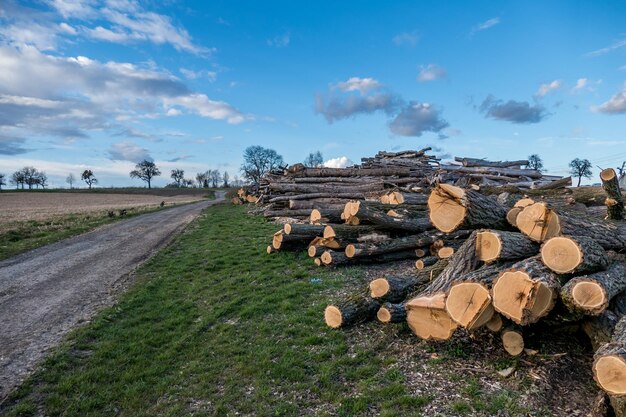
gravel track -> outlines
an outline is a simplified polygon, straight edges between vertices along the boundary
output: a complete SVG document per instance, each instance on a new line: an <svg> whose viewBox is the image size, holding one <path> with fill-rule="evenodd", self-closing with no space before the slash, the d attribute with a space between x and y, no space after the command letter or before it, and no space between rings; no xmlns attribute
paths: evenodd
<svg viewBox="0 0 626 417"><path fill-rule="evenodd" d="M127 287L128 279L134 269L166 245L205 208L224 198L224 193L217 192L217 200L193 203L139 216L102 227L94 231L36 249L0 262L0 404L4 401L10 392L34 371L50 350L60 342L67 333L77 326L89 321L99 310L114 303L118 295Z"/></svg>

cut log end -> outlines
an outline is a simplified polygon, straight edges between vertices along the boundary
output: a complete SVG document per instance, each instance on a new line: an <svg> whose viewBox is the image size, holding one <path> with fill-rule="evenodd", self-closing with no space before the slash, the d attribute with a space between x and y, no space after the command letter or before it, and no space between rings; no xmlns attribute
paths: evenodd
<svg viewBox="0 0 626 417"><path fill-rule="evenodd" d="M613 355L605 355L596 360L593 366L593 371L599 385L608 393L614 395L622 395L626 394L626 361L621 356Z"/></svg>
<svg viewBox="0 0 626 417"><path fill-rule="evenodd" d="M389 292L390 288L388 280L384 278L379 278L371 281L369 285L370 289L370 294L372 298L379 298L385 296Z"/></svg>
<svg viewBox="0 0 626 417"><path fill-rule="evenodd" d="M566 237L554 237L544 243L541 249L541 254L542 262L550 269L557 273L564 274L573 272L583 261L583 254L580 247L573 239Z"/></svg>
<svg viewBox="0 0 626 417"><path fill-rule="evenodd" d="M317 254L317 248L314 246L310 246L307 251L309 257L315 257Z"/></svg>
<svg viewBox="0 0 626 417"><path fill-rule="evenodd" d="M523 337L521 333L515 330L505 329L502 333L501 337L504 349L512 356L518 356L523 352L524 348L524 341Z"/></svg>
<svg viewBox="0 0 626 417"><path fill-rule="evenodd" d="M325 321L328 326L332 328L337 328L341 327L343 321L342 316L341 310L335 306L330 305L326 307L324 314Z"/></svg>
<svg viewBox="0 0 626 417"><path fill-rule="evenodd" d="M499 332L502 328L504 324L503 320L501 315L497 313L494 313L491 318L486 324L485 322L485 327L491 331L494 332Z"/></svg>
<svg viewBox="0 0 626 417"><path fill-rule="evenodd" d="M425 266L424 261L418 259L415 263L415 265L416 269L420 270L424 268Z"/></svg>
<svg viewBox="0 0 626 417"><path fill-rule="evenodd" d="M500 275L494 284L492 289L493 303L495 309L510 319L519 324L524 324L536 322L540 318L546 315L553 308L555 296L554 291L541 282L535 282L525 271L506 271Z"/></svg>
<svg viewBox="0 0 626 417"><path fill-rule="evenodd" d="M314 264L317 266L321 266L322 264L321 259L319 258L315 258L314 260Z"/></svg>
<svg viewBox="0 0 626 417"><path fill-rule="evenodd" d="M457 325L444 310L432 309L424 307L407 308L407 322L412 331L419 337L426 340L449 340L452 336L457 327Z"/></svg>
<svg viewBox="0 0 626 417"><path fill-rule="evenodd" d="M325 227L323 233L323 238L327 239L336 237L336 233L332 227L333 226L328 225L326 226Z"/></svg>
<svg viewBox="0 0 626 417"><path fill-rule="evenodd" d="M606 293L603 287L596 282L586 281L580 281L575 284L572 289L572 298L575 304L581 308L588 311L603 310L609 301Z"/></svg>
<svg viewBox="0 0 626 417"><path fill-rule="evenodd" d="M508 211L506 216L507 222L511 225L515 227L517 227L517 217L519 213L524 209L520 207L514 207Z"/></svg>
<svg viewBox="0 0 626 417"><path fill-rule="evenodd" d="M491 304L491 297L487 288L479 283L462 282L452 286L448 293L446 301L446 309L450 317L458 324L466 328L471 327L475 327L476 322ZM484 321L488 321L491 317L487 317Z"/></svg>
<svg viewBox="0 0 626 417"><path fill-rule="evenodd" d="M325 265L329 265L332 264L332 255L329 251L325 251L321 256L320 258L321 262Z"/></svg>
<svg viewBox="0 0 626 417"><path fill-rule="evenodd" d="M345 251L345 255L349 258L353 258L355 256L356 252L356 248L354 244L348 244L346 247Z"/></svg>
<svg viewBox="0 0 626 417"><path fill-rule="evenodd" d="M388 323L391 321L391 317L392 317L390 312L387 308L383 307L382 307L378 310L377 315L377 320L383 323Z"/></svg>
<svg viewBox="0 0 626 417"><path fill-rule="evenodd" d="M492 262L498 259L502 249L502 245L498 234L490 231L482 231L477 233L476 240L476 252L478 257L481 261L488 262Z"/></svg>
<svg viewBox="0 0 626 417"><path fill-rule="evenodd" d="M315 224L313 223L318 223L321 221L322 217L320 210L316 209L312 209L310 216L310 223Z"/></svg>
<svg viewBox="0 0 626 417"><path fill-rule="evenodd" d="M465 191L458 187L447 184L441 184L432 191L428 199L429 216L432 225L442 232L447 233L454 231L462 224L465 218L467 210L460 201L465 195Z"/></svg>
<svg viewBox="0 0 626 417"><path fill-rule="evenodd" d="M442 247L444 248L440 248L437 253L437 256L442 259L447 259L451 257L454 253L455 252L454 248L450 247Z"/></svg>
<svg viewBox="0 0 626 417"><path fill-rule="evenodd" d="M616 176L616 173L614 169L610 168L601 170L600 177L603 181L609 181L613 180Z"/></svg>
<svg viewBox="0 0 626 417"><path fill-rule="evenodd" d="M291 224L288 223L283 226L283 230L285 234L290 234L291 232L292 227Z"/></svg>
<svg viewBox="0 0 626 417"><path fill-rule="evenodd" d="M516 225L520 231L534 241L540 242L559 235L560 229L558 217L543 203L536 203L526 207L516 216Z"/></svg>

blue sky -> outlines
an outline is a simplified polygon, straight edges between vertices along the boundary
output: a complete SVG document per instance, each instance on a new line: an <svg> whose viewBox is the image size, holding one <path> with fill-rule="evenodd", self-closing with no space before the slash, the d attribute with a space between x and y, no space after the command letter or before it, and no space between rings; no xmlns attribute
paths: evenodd
<svg viewBox="0 0 626 417"><path fill-rule="evenodd" d="M137 160L151 157L166 175L174 168L183 168L189 178L206 169L218 169L237 176L244 148L257 144L275 149L290 163L301 162L309 152L320 150L331 165L354 161L382 150L413 149L431 145L441 157L464 156L516 160L538 152L551 174L565 175L568 161L580 156L601 167L619 166L626 157L626 3L557 1L479 2L344 1L340 2L267 1L184 1L64 0L21 2L5 0L0 3L0 172L8 174L27 164L48 172L52 185L63 186L66 175L91 168L103 185L142 185L127 176ZM165 185L170 177L163 174L154 184Z"/></svg>

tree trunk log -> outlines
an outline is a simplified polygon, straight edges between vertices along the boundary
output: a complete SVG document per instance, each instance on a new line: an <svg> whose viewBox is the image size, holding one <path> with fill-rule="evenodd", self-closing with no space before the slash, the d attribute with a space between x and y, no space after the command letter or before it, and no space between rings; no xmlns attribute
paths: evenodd
<svg viewBox="0 0 626 417"><path fill-rule="evenodd" d="M441 260L436 256L427 256L420 259L418 259L415 263L415 265L416 269L421 270L425 268L426 267L436 264L436 263Z"/></svg>
<svg viewBox="0 0 626 417"><path fill-rule="evenodd" d="M312 209L309 217L309 221L311 224L330 223L341 223L343 220L341 216L343 210L342 206L337 208Z"/></svg>
<svg viewBox="0 0 626 417"><path fill-rule="evenodd" d="M349 200L341 199L314 199L310 200L289 200L288 205L290 210L305 209L316 209L320 210L329 209L342 209L344 204Z"/></svg>
<svg viewBox="0 0 626 417"><path fill-rule="evenodd" d="M509 228L506 218L507 210L491 198L472 190L466 190L447 184L439 184L431 193L428 200L429 216L433 226L446 233L456 230L462 226L467 229L488 228L504 230Z"/></svg>
<svg viewBox="0 0 626 417"><path fill-rule="evenodd" d="M405 321L407 315L405 307L403 303L394 304L394 303L385 302L379 309L377 313L377 319L382 323L399 323Z"/></svg>
<svg viewBox="0 0 626 417"><path fill-rule="evenodd" d="M380 302L372 299L365 295L358 294L348 297L341 301L335 304L328 305L325 310L324 315L326 324L332 328L344 328L362 322L373 319L380 307Z"/></svg>
<svg viewBox="0 0 626 417"><path fill-rule="evenodd" d="M626 396L626 317L621 317L615 328L610 342L601 346L596 352L594 356L593 370L594 378L600 387L610 395L621 397Z"/></svg>
<svg viewBox="0 0 626 417"><path fill-rule="evenodd" d="M537 186L532 189L539 190L550 190L554 189L567 187L572 185L572 180L571 175L570 177L566 177L561 179L540 184Z"/></svg>
<svg viewBox="0 0 626 417"><path fill-rule="evenodd" d="M337 238L348 241L354 241L365 235L375 234L386 235L386 231L380 227L368 225L360 225L356 226L344 225L339 224L339 225L334 224L332 225L326 225L323 234L323 238Z"/></svg>
<svg viewBox="0 0 626 417"><path fill-rule="evenodd" d="M311 240L309 236L305 235L285 234L281 231L282 232L274 234L272 242L272 247L276 250L283 250L296 251L303 250L307 248Z"/></svg>
<svg viewBox="0 0 626 417"><path fill-rule="evenodd" d="M323 234L325 226L321 225L302 224L296 223L288 223L283 226L283 230L285 234L289 235L294 234L294 235L307 236L311 239L314 239L316 237L321 237Z"/></svg>
<svg viewBox="0 0 626 417"><path fill-rule="evenodd" d="M396 303L404 300L410 294L416 291L421 286L423 286L428 283L430 279L429 274L425 273L414 276L398 277L390 277L378 278L371 281L369 285L370 295L373 299L377 299L381 301Z"/></svg>
<svg viewBox="0 0 626 417"><path fill-rule="evenodd" d="M455 157L455 162L460 162L466 167L496 167L500 168L515 167L525 166L529 164L529 160L503 161L490 161L474 158L459 157Z"/></svg>
<svg viewBox="0 0 626 417"><path fill-rule="evenodd" d="M521 232L533 240L539 242L547 240L553 237L564 235L591 237L605 249L622 250L626 247L626 225L622 222L598 222L576 216L558 213L544 203L536 203L526 207L517 216L516 223Z"/></svg>
<svg viewBox="0 0 626 417"><path fill-rule="evenodd" d="M514 260L527 258L536 255L539 251L539 245L520 233L494 230L484 230L477 233L477 241L476 245L477 255L480 260L488 263L501 260Z"/></svg>
<svg viewBox="0 0 626 417"><path fill-rule="evenodd" d="M617 261L611 264L606 271L596 272L596 273L574 278L566 283L561 290L561 298L565 306L574 313L582 313L586 315L598 316L608 308L610 300L626 289L626 266L623 262Z"/></svg>
<svg viewBox="0 0 626 417"><path fill-rule="evenodd" d="M534 323L549 313L554 306L560 287L559 280L555 274L542 264L538 256L518 262L510 267L511 268L499 274L492 284L492 302L495 309L508 318L521 325L526 325Z"/></svg>
<svg viewBox="0 0 626 417"><path fill-rule="evenodd" d="M413 250L409 250L383 254L376 256L354 259L349 258L342 252L327 250L322 254L321 258L323 265L332 265L336 266L362 263L367 264L385 263L410 259L415 259L415 254Z"/></svg>
<svg viewBox="0 0 626 417"><path fill-rule="evenodd" d="M458 326L450 317L445 309L446 293L454 278L461 276L475 270L481 264L476 256L475 243L475 231L470 236L454 255L450 258L448 264L441 274L430 284L424 292L413 298L406 303L407 313L407 322L415 334L422 339L446 340L450 338Z"/></svg>
<svg viewBox="0 0 626 417"><path fill-rule="evenodd" d="M559 237L554 237L544 242L541 248L541 258L543 263L553 271L559 274L567 274L591 272L606 269L609 263L609 259L607 254L603 248L595 241L589 237L581 236L563 236Z"/></svg>
<svg viewBox="0 0 626 417"><path fill-rule="evenodd" d="M390 167L388 168L308 168L294 175L300 177L347 177L370 176L374 177L389 176L397 176L401 177L406 176L410 176L411 172L409 168L401 167Z"/></svg>
<svg viewBox="0 0 626 417"><path fill-rule="evenodd" d="M328 198L345 199L354 200L365 199L365 194L358 192L350 192L344 193L333 191L327 192L319 192L315 193L311 192L306 192L303 194L296 195L278 196L274 197L269 200L269 203L285 202L289 202L291 200L309 200L323 198Z"/></svg>
<svg viewBox="0 0 626 417"><path fill-rule="evenodd" d="M524 345L523 332L520 326L511 325L504 328L501 333L501 338L505 351L513 356L518 356L522 353L524 349Z"/></svg>
<svg viewBox="0 0 626 417"><path fill-rule="evenodd" d="M543 174L539 171L527 169L502 168L488 167L464 167L456 165L441 165L440 169L444 171L452 172L460 174L476 174L499 175L519 177L525 177L533 179L541 179Z"/></svg>
<svg viewBox="0 0 626 417"><path fill-rule="evenodd" d="M600 174L603 188L607 195L607 199L605 201L607 208L607 218L614 220L624 220L624 199L621 192L617 174L612 168L604 169Z"/></svg>
<svg viewBox="0 0 626 417"><path fill-rule="evenodd" d="M348 212L351 215L358 218L361 222L364 221L386 228L394 230L400 230L407 232L420 233L433 228L426 216L406 217L393 217L386 214L387 207L384 212L376 209L373 205L363 204L360 202L354 202ZM344 218L346 215L346 209L344 209Z"/></svg>

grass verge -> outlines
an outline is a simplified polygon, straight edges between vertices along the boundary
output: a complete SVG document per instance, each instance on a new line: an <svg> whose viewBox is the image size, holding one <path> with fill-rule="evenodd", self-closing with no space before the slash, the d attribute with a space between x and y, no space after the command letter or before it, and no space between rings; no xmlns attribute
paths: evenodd
<svg viewBox="0 0 626 417"><path fill-rule="evenodd" d="M244 208L217 204L189 226L175 242L143 266L136 274L136 284L121 299L119 304L102 312L92 323L76 331L0 409L2 416L217 416L228 415L283 416L324 415L342 416L489 415L499 409L507 415L523 415L530 410L517 404L519 394L492 383L483 386L482 379L467 379L467 371L455 371L456 367L474 365L468 360L484 351L465 339L443 344L420 342L403 326L382 326L372 323L344 331L329 330L322 321L323 308L336 294L365 283L364 270L357 267L340 270L314 269L305 254L282 253L269 256L265 253L268 238L277 226L247 215ZM431 410L434 402L442 403L437 413Z"/></svg>

